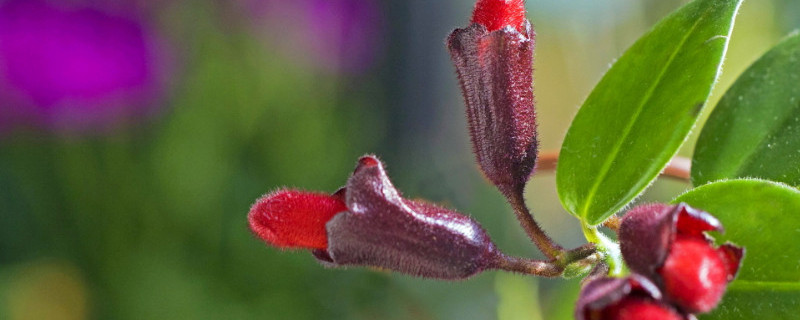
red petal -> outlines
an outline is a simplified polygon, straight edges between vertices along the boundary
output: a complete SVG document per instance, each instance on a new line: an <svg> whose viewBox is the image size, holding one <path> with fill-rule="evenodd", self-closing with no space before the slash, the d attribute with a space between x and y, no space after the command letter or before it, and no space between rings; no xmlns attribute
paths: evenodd
<svg viewBox="0 0 800 320"><path fill-rule="evenodd" d="M327 248L327 237L325 225L333 216L340 212L347 210L345 204L340 198L326 194L306 192L294 190L279 190L261 197L252 207L248 215L248 219L251 230L258 236L273 246L284 248L298 248L321 249Z"/></svg>
<svg viewBox="0 0 800 320"><path fill-rule="evenodd" d="M710 214L704 211L690 207L684 203L679 203L675 210L679 210L676 230L679 234L697 236L702 236L702 233L708 231L714 231L723 232L724 230L720 221Z"/></svg>
<svg viewBox="0 0 800 320"><path fill-rule="evenodd" d="M475 6L472 19L472 23L480 24L486 27L488 31L498 30L508 26L515 28L524 34L525 9L524 0L478 0Z"/></svg>
<svg viewBox="0 0 800 320"><path fill-rule="evenodd" d="M724 294L728 281L728 268L721 254L704 239L692 236L679 236L672 244L671 251L660 271L666 296L674 303L680 306L685 310L692 313L703 313L714 309Z"/></svg>

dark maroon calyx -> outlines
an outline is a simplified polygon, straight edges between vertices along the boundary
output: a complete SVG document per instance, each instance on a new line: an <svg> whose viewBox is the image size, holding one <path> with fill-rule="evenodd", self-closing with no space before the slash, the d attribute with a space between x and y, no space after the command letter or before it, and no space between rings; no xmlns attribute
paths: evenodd
<svg viewBox="0 0 800 320"><path fill-rule="evenodd" d="M466 111L469 131L473 149L479 165L485 176L505 194L517 193L521 191L534 169L537 156L537 145L535 105L533 90L533 57L535 34L529 22L525 19L520 31L514 28L504 28L489 32L485 26L475 23L463 29L457 29L450 34L447 41L449 51L456 70L466 105Z"/></svg>
<svg viewBox="0 0 800 320"><path fill-rule="evenodd" d="M361 159L355 171L348 181L345 196L348 211L335 216L327 223L328 247L326 251L318 250L313 253L321 261L331 265L354 265L379 267L416 276L444 279L463 279L480 272L489 267L499 254L486 233L477 222L466 216L428 203L404 199L392 184L379 160L371 155Z"/></svg>

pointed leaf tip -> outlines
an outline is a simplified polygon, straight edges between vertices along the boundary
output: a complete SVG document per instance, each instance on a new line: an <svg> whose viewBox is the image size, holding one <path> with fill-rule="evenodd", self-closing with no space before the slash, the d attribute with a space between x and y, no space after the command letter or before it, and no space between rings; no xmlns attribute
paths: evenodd
<svg viewBox="0 0 800 320"><path fill-rule="evenodd" d="M262 197L252 206L248 215L248 220L250 228L256 235L271 245L282 248L296 248L323 249L327 248L327 238L325 225L335 214L348 210L341 198L325 194L283 189L268 194Z"/></svg>

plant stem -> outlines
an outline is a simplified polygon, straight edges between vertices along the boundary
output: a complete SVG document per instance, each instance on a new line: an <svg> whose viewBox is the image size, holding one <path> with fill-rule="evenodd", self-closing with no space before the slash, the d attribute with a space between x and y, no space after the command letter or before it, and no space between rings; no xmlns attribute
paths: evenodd
<svg viewBox="0 0 800 320"><path fill-rule="evenodd" d="M557 277L561 275L565 267L561 267L551 262L539 260L528 259L510 256L500 253L493 262L492 268L524 274L546 277Z"/></svg>
<svg viewBox="0 0 800 320"><path fill-rule="evenodd" d="M491 267L496 269L518 273L546 277L555 277L563 275L568 265L574 263L586 267L591 268L599 263L602 258L594 249L594 246L591 246L591 253L583 256L579 259L573 261L568 264L564 264L552 261L548 261L529 259L511 256L500 253L495 259L491 265Z"/></svg>
<svg viewBox="0 0 800 320"><path fill-rule="evenodd" d="M563 270L567 265L580 260L584 260L597 251L594 245L590 243L571 250L566 250L547 235L545 231L538 224L524 201L523 188L519 188L515 191L509 192L504 192L518 220L528 236L545 256L550 260L550 263Z"/></svg>
<svg viewBox="0 0 800 320"><path fill-rule="evenodd" d="M690 182L690 172L691 160L687 158L677 156L669 162L667 166L661 174L665 177L671 178L683 182ZM537 164L536 170L537 172L546 171L553 171L556 169L559 156L559 151L547 151L540 154Z"/></svg>
<svg viewBox="0 0 800 320"><path fill-rule="evenodd" d="M609 275L616 276L622 276L624 273L624 264L622 260L619 244L609 238L595 227L582 223L582 229L585 236L588 241L595 244L598 251L604 254L604 260L607 264L609 268Z"/></svg>
<svg viewBox="0 0 800 320"><path fill-rule="evenodd" d="M525 203L522 190L516 192L511 192L507 194L507 198L519 222L529 237L542 252L547 257L552 260L556 259L565 251L562 247L554 242L538 224L533 217Z"/></svg>

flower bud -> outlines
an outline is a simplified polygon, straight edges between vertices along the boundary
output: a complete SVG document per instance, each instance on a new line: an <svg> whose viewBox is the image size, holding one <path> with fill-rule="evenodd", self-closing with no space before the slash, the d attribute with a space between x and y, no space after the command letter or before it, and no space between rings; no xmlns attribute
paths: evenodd
<svg viewBox="0 0 800 320"><path fill-rule="evenodd" d="M479 166L488 179L507 195L521 192L535 166L537 154L536 123L533 88L533 55L535 35L530 23L525 19L524 0L482 0L477 3L471 25L466 28L453 30L446 42L457 72L465 103L470 137Z"/></svg>
<svg viewBox="0 0 800 320"><path fill-rule="evenodd" d="M461 279L469 277L493 266L501 256L486 233L477 222L459 213L424 202L404 199L391 183L380 161L371 155L360 159L357 167L344 188L331 195L288 190L281 190L267 195L258 200L251 210L249 216L250 227L258 236L273 246L285 248L302 248L313 249L314 257L327 266L345 266L349 265L378 267L417 276L444 279Z"/></svg>
<svg viewBox="0 0 800 320"><path fill-rule="evenodd" d="M473 275L485 269L496 259L498 252L486 233L477 222L464 215L424 202L404 199L391 183L381 163L374 157L368 156L361 159L355 171L348 181L345 194L348 211L334 217L327 225L329 244L327 252L329 260L318 253L317 257L337 265L362 265L379 267L418 276L445 279L462 279Z"/></svg>
<svg viewBox="0 0 800 320"><path fill-rule="evenodd" d="M628 212L622 221L619 233L622 255L630 269L646 276L663 288L667 299L689 312L694 313L708 312L716 306L723 295L728 283L734 279L740 265L745 250L731 244L726 244L716 249L713 244L703 233L707 231L723 232L722 224L710 214L682 203L677 205L653 204L636 207Z"/></svg>
<svg viewBox="0 0 800 320"><path fill-rule="evenodd" d="M576 320L684 320L695 319L692 315L684 314L672 307L659 300L662 295L656 286L644 277L635 274L625 278L600 278L592 280L584 286L579 297L575 316Z"/></svg>

